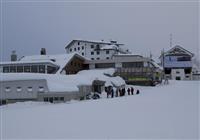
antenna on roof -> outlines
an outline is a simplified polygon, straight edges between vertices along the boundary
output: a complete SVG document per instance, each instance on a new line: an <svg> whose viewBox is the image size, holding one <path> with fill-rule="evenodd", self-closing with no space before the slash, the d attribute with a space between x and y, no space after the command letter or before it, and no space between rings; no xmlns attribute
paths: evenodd
<svg viewBox="0 0 200 140"><path fill-rule="evenodd" d="M170 33L170 48L172 48L172 33Z"/></svg>

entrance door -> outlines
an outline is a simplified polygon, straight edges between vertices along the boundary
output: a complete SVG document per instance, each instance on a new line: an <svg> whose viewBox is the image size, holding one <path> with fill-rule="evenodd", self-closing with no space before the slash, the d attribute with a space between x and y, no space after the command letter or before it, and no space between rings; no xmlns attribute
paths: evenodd
<svg viewBox="0 0 200 140"><path fill-rule="evenodd" d="M181 80L181 77L176 77L176 80Z"/></svg>

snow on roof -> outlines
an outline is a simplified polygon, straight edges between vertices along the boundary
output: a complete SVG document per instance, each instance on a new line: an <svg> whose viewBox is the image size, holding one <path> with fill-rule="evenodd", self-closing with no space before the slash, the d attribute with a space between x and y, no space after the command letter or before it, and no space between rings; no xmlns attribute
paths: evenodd
<svg viewBox="0 0 200 140"><path fill-rule="evenodd" d="M103 50L108 50L113 49L117 49L119 48L115 45L106 45L100 48Z"/></svg>
<svg viewBox="0 0 200 140"><path fill-rule="evenodd" d="M153 61L151 61L152 63L155 67L161 69L159 70L163 70L163 67L162 67L155 62Z"/></svg>
<svg viewBox="0 0 200 140"><path fill-rule="evenodd" d="M7 81L26 80L41 80L43 79L47 81L47 84L50 92L58 92L75 91L79 91L78 86L83 85L92 85L93 81L96 80L100 80L105 81L107 86L109 85L118 86L125 85L125 81L120 77L111 77L104 75L106 74L111 75L114 73L114 69L103 69L99 70L88 70L80 71L78 74L74 75L61 75L49 74L29 73L4 73L0 74L0 81Z"/></svg>
<svg viewBox="0 0 200 140"><path fill-rule="evenodd" d="M71 46L74 42L84 42L91 43L104 44L112 44L123 45L125 44L117 43L117 42L112 40L108 41L102 40L89 40L79 39L76 39L72 40L68 45L67 44L65 48L67 48Z"/></svg>
<svg viewBox="0 0 200 140"><path fill-rule="evenodd" d="M113 73L114 75L115 69L111 68L107 69L98 69L88 70L84 70L79 72L78 75L85 75L92 80L92 79L95 80L99 80L106 81L105 86L110 86L108 85L114 86L118 86L125 85L125 81L120 77L119 76L113 77L112 78ZM106 76L106 75L110 75L111 76Z"/></svg>
<svg viewBox="0 0 200 140"><path fill-rule="evenodd" d="M66 54L50 55L38 55L28 56L24 56L23 59L22 57L20 61L23 62L30 61L34 62L45 61L49 61L53 62L59 66L60 66L59 70L57 72L58 74L61 73L61 72L65 66L75 55L80 57L84 59L84 58L76 53L69 53L71 54Z"/></svg>
<svg viewBox="0 0 200 140"><path fill-rule="evenodd" d="M39 60L37 61L12 61L4 62L0 62L0 65L5 65L18 64L31 64L29 63L33 64L34 62L34 64L37 63L51 63L55 65L58 65L52 61L48 60Z"/></svg>

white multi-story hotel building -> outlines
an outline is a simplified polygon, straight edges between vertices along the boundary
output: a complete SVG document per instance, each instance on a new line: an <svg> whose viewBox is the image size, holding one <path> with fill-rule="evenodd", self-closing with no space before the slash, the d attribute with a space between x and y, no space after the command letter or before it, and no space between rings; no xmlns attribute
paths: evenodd
<svg viewBox="0 0 200 140"><path fill-rule="evenodd" d="M103 41L95 41L77 40L72 40L65 48L67 53L70 53L75 52L91 60L99 60L112 59L113 55L116 54L125 54L130 53L128 49L122 48L120 47L124 46L124 44L120 44L115 41L106 42L102 40Z"/></svg>

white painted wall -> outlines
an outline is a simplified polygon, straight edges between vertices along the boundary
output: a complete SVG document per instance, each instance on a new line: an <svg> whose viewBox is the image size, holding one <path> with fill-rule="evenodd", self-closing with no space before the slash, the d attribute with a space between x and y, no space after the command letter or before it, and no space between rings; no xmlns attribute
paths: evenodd
<svg viewBox="0 0 200 140"><path fill-rule="evenodd" d="M112 57L116 52L115 50L109 50L109 54L106 54L106 50L101 50L101 49L99 50L100 54L98 56L97 51L96 49L95 51L95 48L97 44L95 43L79 42L79 44L78 46L78 42L75 42L71 47L67 48L66 47L66 52L69 53L75 52L81 55L86 57L91 60L92 60L92 57L95 61L96 60L99 58L101 60L108 59L106 58L111 59ZM106 45L107 44L103 45L105 44L100 44L100 48ZM94 48L91 48L91 45L94 45ZM92 54L91 56L91 52L94 52L93 56ZM81 48L84 47L84 49ZM69 50L71 49L72 51ZM83 54L84 52L84 56Z"/></svg>
<svg viewBox="0 0 200 140"><path fill-rule="evenodd" d="M185 77L184 69L172 69L171 74L172 79L175 80L176 80L176 77L180 77L182 81Z"/></svg>

